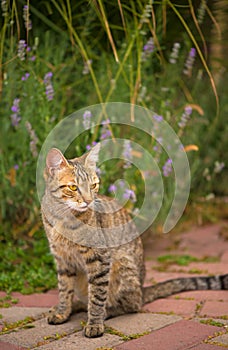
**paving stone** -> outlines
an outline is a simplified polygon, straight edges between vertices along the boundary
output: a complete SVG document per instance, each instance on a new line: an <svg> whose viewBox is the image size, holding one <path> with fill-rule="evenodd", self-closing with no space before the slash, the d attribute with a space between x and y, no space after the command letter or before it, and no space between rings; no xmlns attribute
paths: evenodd
<svg viewBox="0 0 228 350"><path fill-rule="evenodd" d="M32 323L35 327L34 328L22 329L16 332L12 332L8 334L0 335L0 341L7 342L24 347L34 347L40 342L44 342L44 337L49 336L54 336L58 333L59 334L69 334L75 331L82 330L81 321L86 319L86 313L78 313L80 314L73 315L69 321L63 324L59 325L49 325L45 319L38 320Z"/></svg>
<svg viewBox="0 0 228 350"><path fill-rule="evenodd" d="M23 348L19 346L12 344L4 342L1 342L0 340L0 350L26 350L26 348Z"/></svg>
<svg viewBox="0 0 228 350"><path fill-rule="evenodd" d="M194 262L192 263L191 263L187 266L181 266L173 264L169 266L166 270L171 272L172 270L175 271L181 270L183 272L193 271L196 270L202 272L199 274L203 275L207 274L213 275L224 274L227 269L227 263L225 262L212 263L198 262Z"/></svg>
<svg viewBox="0 0 228 350"><path fill-rule="evenodd" d="M209 344L217 344L221 346L225 346L228 347L228 333L226 333L214 338L210 341L209 340Z"/></svg>
<svg viewBox="0 0 228 350"><path fill-rule="evenodd" d="M165 312L169 313L171 312L178 315L187 316L194 316L197 302L193 300L185 300L165 299L158 299L160 300L155 300L155 301L144 306L143 309L152 312Z"/></svg>
<svg viewBox="0 0 228 350"><path fill-rule="evenodd" d="M0 291L0 298L3 298L7 295L6 292Z"/></svg>
<svg viewBox="0 0 228 350"><path fill-rule="evenodd" d="M127 335L132 334L138 334L157 329L161 328L181 320L181 317L175 315L169 316L171 315L163 315L147 313L140 313L136 314L129 314L121 316L105 321L106 326L109 326Z"/></svg>
<svg viewBox="0 0 228 350"><path fill-rule="evenodd" d="M213 322L217 322L223 324L226 329L227 329L228 325L228 320L226 319L217 318L213 318L213 319L209 317L198 317L193 319L199 322L204 321L210 322L207 324L210 324L211 319ZM221 330L223 330L222 327Z"/></svg>
<svg viewBox="0 0 228 350"><path fill-rule="evenodd" d="M48 344L34 348L34 350L69 350L83 350L81 349L88 350L102 349L112 348L117 345L123 342L120 337L119 337L115 335L105 334L102 336L103 337L90 339L83 336L82 332L77 332L79 333L73 334L65 338L63 338L57 341L54 341Z"/></svg>
<svg viewBox="0 0 228 350"><path fill-rule="evenodd" d="M186 299L190 298L199 301L207 300L216 301L228 301L228 295L227 291L220 290L222 291L192 291L179 293L169 297L169 299L174 299L178 298L182 299Z"/></svg>
<svg viewBox="0 0 228 350"><path fill-rule="evenodd" d="M217 347L219 346L208 344L197 344L196 346L190 347L192 348L188 350L222 350L222 348Z"/></svg>
<svg viewBox="0 0 228 350"><path fill-rule="evenodd" d="M220 237L219 233L221 228L221 224L217 224L213 225L207 225L200 227L193 228L187 232L181 235L181 242L178 248L185 250L185 253L190 253L195 256L201 257L208 256L220 256L227 250L228 244L225 240Z"/></svg>
<svg viewBox="0 0 228 350"><path fill-rule="evenodd" d="M221 262L228 263L228 251L226 251L226 252L222 254L221 261Z"/></svg>
<svg viewBox="0 0 228 350"><path fill-rule="evenodd" d="M2 308L0 312L2 316L2 319L0 319L0 324L3 324L4 322L11 323L17 322L17 321L25 319L27 317L31 317L35 318L43 314L49 310L48 308L29 308L19 307L15 308L14 307L10 308Z"/></svg>
<svg viewBox="0 0 228 350"><path fill-rule="evenodd" d="M199 325L198 322L181 320L181 321L163 328L155 331L138 339L127 342L120 345L115 348L117 350L152 350L150 349L158 350L183 350L193 348L198 349L198 346L209 336L214 334L215 332L219 331L219 327L216 327L204 325ZM212 348L207 348L210 349L212 350Z"/></svg>
<svg viewBox="0 0 228 350"><path fill-rule="evenodd" d="M205 316L215 317L228 315L228 302L210 301L206 301L201 310L200 311L200 316Z"/></svg>
<svg viewBox="0 0 228 350"><path fill-rule="evenodd" d="M11 294L13 295L12 296L18 299L18 303L13 306L18 307L18 306L31 307L49 307L49 308L57 304L58 302L58 295L56 294L41 293L37 293L29 295L22 295L21 293L15 292Z"/></svg>

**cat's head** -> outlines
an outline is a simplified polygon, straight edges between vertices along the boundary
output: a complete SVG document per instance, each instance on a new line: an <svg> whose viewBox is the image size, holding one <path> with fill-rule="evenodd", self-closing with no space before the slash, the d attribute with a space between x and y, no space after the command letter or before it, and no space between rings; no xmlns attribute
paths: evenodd
<svg viewBox="0 0 228 350"><path fill-rule="evenodd" d="M60 150L53 148L49 151L46 160L46 165L45 176L47 189L56 200L61 202L70 208L80 212L86 211L95 198L99 188L99 179L96 173L96 165L100 148L98 143L92 150L80 157L68 160L64 157Z"/></svg>

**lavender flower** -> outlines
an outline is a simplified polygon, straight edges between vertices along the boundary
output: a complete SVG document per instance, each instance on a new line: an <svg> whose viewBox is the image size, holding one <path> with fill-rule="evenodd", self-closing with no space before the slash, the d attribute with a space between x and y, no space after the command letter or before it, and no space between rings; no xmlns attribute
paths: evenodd
<svg viewBox="0 0 228 350"><path fill-rule="evenodd" d="M201 24L202 24L205 16L206 6L207 6L207 2L206 0L202 0L200 4L200 6L198 10L197 17L198 23Z"/></svg>
<svg viewBox="0 0 228 350"><path fill-rule="evenodd" d="M2 14L3 17L6 17L8 13L8 4L7 0L1 0L1 4Z"/></svg>
<svg viewBox="0 0 228 350"><path fill-rule="evenodd" d="M23 75L21 79L23 81L24 81L28 79L30 75L29 73L25 73L24 77Z"/></svg>
<svg viewBox="0 0 228 350"><path fill-rule="evenodd" d="M142 86L139 93L138 98L138 102L140 102L144 101L146 94L147 90L146 86Z"/></svg>
<svg viewBox="0 0 228 350"><path fill-rule="evenodd" d="M112 193L110 192L115 192L117 189L116 185L112 184L111 184L108 189L109 192Z"/></svg>
<svg viewBox="0 0 228 350"><path fill-rule="evenodd" d="M54 91L53 86L51 80L53 75L52 72L48 72L44 77L44 83L46 91L45 91L47 98L48 102L49 101L53 100L54 96Z"/></svg>
<svg viewBox="0 0 228 350"><path fill-rule="evenodd" d="M23 10L23 16L25 27L28 31L32 29L32 23L30 18L29 18L30 16L29 9L28 5L24 5Z"/></svg>
<svg viewBox="0 0 228 350"><path fill-rule="evenodd" d="M103 140L109 138L111 135L111 131L109 129L110 120L108 118L106 121L105 119L102 123L101 134L100 139Z"/></svg>
<svg viewBox="0 0 228 350"><path fill-rule="evenodd" d="M25 124L25 125L30 137L30 150L34 158L36 158L38 154L37 148L38 138L33 128L32 127L31 123L27 121Z"/></svg>
<svg viewBox="0 0 228 350"><path fill-rule="evenodd" d="M84 61L84 65L82 73L84 75L90 74L89 73L90 68L89 68L92 63L92 62L91 58L89 61L88 59L85 63Z"/></svg>
<svg viewBox="0 0 228 350"><path fill-rule="evenodd" d="M21 99L18 98L14 99L13 104L11 108L11 110L13 113L11 115L11 123L13 127L17 127L21 119L20 114L19 116L20 112L20 108L19 106L20 100Z"/></svg>
<svg viewBox="0 0 228 350"><path fill-rule="evenodd" d="M169 158L165 163L163 167L162 166L163 174L166 178L167 177L169 176L172 171L172 159Z"/></svg>
<svg viewBox="0 0 228 350"><path fill-rule="evenodd" d="M151 36L145 45L144 45L142 54L141 55L141 61L145 61L150 57L154 50L154 41L152 37Z"/></svg>
<svg viewBox="0 0 228 350"><path fill-rule="evenodd" d="M180 43L176 42L175 42L173 46L172 51L170 56L169 61L171 64L176 64L179 53L180 47Z"/></svg>
<svg viewBox="0 0 228 350"><path fill-rule="evenodd" d="M86 145L86 150L89 150L87 151L91 150L92 147L93 147L98 143L94 141L92 142L92 146L90 144Z"/></svg>
<svg viewBox="0 0 228 350"><path fill-rule="evenodd" d="M184 112L181 117L181 119L178 123L178 126L182 129L184 128L189 120L192 113L192 107L190 106L186 106Z"/></svg>
<svg viewBox="0 0 228 350"><path fill-rule="evenodd" d="M136 201L136 195L134 191L130 189L126 189L124 193L123 194L123 198L129 200L133 203L137 202Z"/></svg>
<svg viewBox="0 0 228 350"><path fill-rule="evenodd" d="M132 153L132 149L131 144L129 140L124 140L123 152L122 154L124 158L125 162L123 167L126 169L131 167Z"/></svg>
<svg viewBox="0 0 228 350"><path fill-rule="evenodd" d="M225 167L225 163L223 162L215 161L214 172L215 173L220 173L223 169Z"/></svg>
<svg viewBox="0 0 228 350"><path fill-rule="evenodd" d="M25 49L27 45L25 40L20 40L18 43L18 50L17 54L18 58L22 61L25 60L25 53L26 53Z"/></svg>
<svg viewBox="0 0 228 350"><path fill-rule="evenodd" d="M87 110L86 110L83 115L83 125L85 129L89 129L91 125L91 121L92 115L91 111Z"/></svg>
<svg viewBox="0 0 228 350"><path fill-rule="evenodd" d="M196 54L196 50L195 48L191 48L190 52L189 53L188 57L185 63L185 69L183 71L184 74L188 76L191 76L194 62L195 60Z"/></svg>
<svg viewBox="0 0 228 350"><path fill-rule="evenodd" d="M12 167L16 170L20 169L19 168L19 165L17 164L16 164Z"/></svg>
<svg viewBox="0 0 228 350"><path fill-rule="evenodd" d="M150 22L149 21L150 16L151 18L152 6L151 1L149 0L148 4L146 4L143 14L140 20L141 25L142 24Z"/></svg>
<svg viewBox="0 0 228 350"><path fill-rule="evenodd" d="M162 122L163 121L163 117L160 115L154 114L153 117L157 122Z"/></svg>

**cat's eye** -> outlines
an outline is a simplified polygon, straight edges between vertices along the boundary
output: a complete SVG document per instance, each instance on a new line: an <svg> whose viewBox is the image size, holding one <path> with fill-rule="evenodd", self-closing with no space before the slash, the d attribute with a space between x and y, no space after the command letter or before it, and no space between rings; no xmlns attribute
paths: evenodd
<svg viewBox="0 0 228 350"><path fill-rule="evenodd" d="M97 186L97 184L95 183L91 185L90 186L91 189L95 189Z"/></svg>
<svg viewBox="0 0 228 350"><path fill-rule="evenodd" d="M75 185L70 185L68 186L71 191L77 191L77 186Z"/></svg>

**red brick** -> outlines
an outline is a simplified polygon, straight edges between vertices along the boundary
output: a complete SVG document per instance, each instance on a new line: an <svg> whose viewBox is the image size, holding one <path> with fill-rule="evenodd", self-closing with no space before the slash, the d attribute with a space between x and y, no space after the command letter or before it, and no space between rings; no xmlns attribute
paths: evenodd
<svg viewBox="0 0 228 350"><path fill-rule="evenodd" d="M228 301L228 292L223 290L221 291L192 291L180 293L169 297L169 299L174 299L177 297L181 299L191 298L197 301L211 300L212 301Z"/></svg>
<svg viewBox="0 0 228 350"><path fill-rule="evenodd" d="M52 289L48 291L47 294L59 295L58 294L58 289Z"/></svg>
<svg viewBox="0 0 228 350"><path fill-rule="evenodd" d="M6 292L4 292L0 291L0 298L3 298L7 295Z"/></svg>
<svg viewBox="0 0 228 350"><path fill-rule="evenodd" d="M200 316L218 317L221 316L228 315L228 302L210 301L206 301L201 310L200 311Z"/></svg>
<svg viewBox="0 0 228 350"><path fill-rule="evenodd" d="M228 251L227 251L225 252L224 252L221 258L221 262L226 263L228 263Z"/></svg>
<svg viewBox="0 0 228 350"><path fill-rule="evenodd" d="M19 300L18 303L14 305L15 307L19 306L30 307L51 307L57 304L58 302L58 296L54 294L50 294L44 293L46 294L41 294L23 295L19 293L15 292L16 293L12 293L12 296L17 298Z"/></svg>
<svg viewBox="0 0 228 350"><path fill-rule="evenodd" d="M223 347L219 347L215 345L207 344L204 343L200 344L195 345L197 346L191 347L191 350L221 350L222 348Z"/></svg>
<svg viewBox="0 0 228 350"><path fill-rule="evenodd" d="M207 339L207 337L221 330L219 327L215 327L206 325L199 324L193 321L185 321L183 320L176 323L153 332L148 335L142 337L138 339L127 342L120 345L115 348L117 350L152 350L150 349L158 350L186 350L190 348L204 350L217 350L217 347L204 347L203 340Z"/></svg>
<svg viewBox="0 0 228 350"><path fill-rule="evenodd" d="M152 312L165 312L169 313L172 312L178 315L187 316L193 316L195 312L197 302L193 300L185 300L165 299L161 299L153 302L144 306L143 309Z"/></svg>
<svg viewBox="0 0 228 350"><path fill-rule="evenodd" d="M25 350L27 349L16 345L4 342L1 342L0 340L0 349L3 350Z"/></svg>

